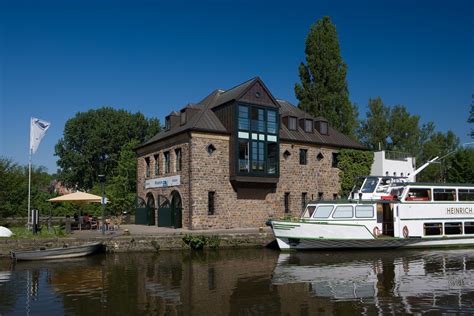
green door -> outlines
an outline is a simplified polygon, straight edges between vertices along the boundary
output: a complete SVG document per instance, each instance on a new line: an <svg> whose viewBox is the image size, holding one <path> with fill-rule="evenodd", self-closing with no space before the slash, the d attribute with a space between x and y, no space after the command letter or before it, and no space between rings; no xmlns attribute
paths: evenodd
<svg viewBox="0 0 474 316"><path fill-rule="evenodd" d="M170 203L168 199L164 196L160 195L159 197L158 195L158 226L161 227L172 227L172 215Z"/></svg>
<svg viewBox="0 0 474 316"><path fill-rule="evenodd" d="M172 226L175 228L182 228L182 201L179 192L173 190L172 195L171 206L172 222Z"/></svg>

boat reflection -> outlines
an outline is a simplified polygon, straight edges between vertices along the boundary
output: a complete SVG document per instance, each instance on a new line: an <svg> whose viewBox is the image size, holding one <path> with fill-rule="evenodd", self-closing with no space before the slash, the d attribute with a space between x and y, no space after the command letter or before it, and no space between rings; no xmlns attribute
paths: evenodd
<svg viewBox="0 0 474 316"><path fill-rule="evenodd" d="M379 252L328 252L280 254L272 276L272 283L278 287L300 289L302 285L311 297L320 298L327 298L333 301L353 301L367 298L377 306L381 299L385 300L390 296L390 300L405 308L405 312L412 312L411 303L419 304L420 300L432 306L443 306L448 299L450 308L462 308L466 300L472 302L474 286L474 250L450 250L444 251L395 252L397 251Z"/></svg>

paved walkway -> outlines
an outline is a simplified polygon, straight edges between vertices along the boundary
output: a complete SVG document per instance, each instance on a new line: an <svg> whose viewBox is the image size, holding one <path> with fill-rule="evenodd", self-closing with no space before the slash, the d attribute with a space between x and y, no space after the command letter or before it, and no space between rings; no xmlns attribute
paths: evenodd
<svg viewBox="0 0 474 316"><path fill-rule="evenodd" d="M253 234L261 232L262 233L271 233L271 229L266 226L261 230L258 228L246 228L226 229L204 230L190 230L182 228L178 229L163 227L130 224L128 225L121 225L118 230L105 231L105 236L118 236L123 235L126 230L132 235L151 236L155 236L159 235L164 236L168 235L168 236L193 233L194 234L216 235L225 234ZM98 237L102 236L102 232L99 230L73 230L72 236L81 238L92 237Z"/></svg>

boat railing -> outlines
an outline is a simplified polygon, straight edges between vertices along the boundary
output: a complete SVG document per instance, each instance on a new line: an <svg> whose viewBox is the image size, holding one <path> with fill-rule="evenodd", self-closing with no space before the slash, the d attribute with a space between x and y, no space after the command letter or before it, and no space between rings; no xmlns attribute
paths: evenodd
<svg viewBox="0 0 474 316"><path fill-rule="evenodd" d="M392 160L403 161L407 161L408 158L412 156L410 154L405 152L391 151L385 151L385 159Z"/></svg>

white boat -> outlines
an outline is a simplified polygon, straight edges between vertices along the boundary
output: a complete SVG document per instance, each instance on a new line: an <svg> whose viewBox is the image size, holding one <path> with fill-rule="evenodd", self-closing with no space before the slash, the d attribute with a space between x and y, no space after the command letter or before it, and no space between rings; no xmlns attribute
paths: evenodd
<svg viewBox="0 0 474 316"><path fill-rule="evenodd" d="M309 202L299 219L295 221L283 220L270 220L268 223L272 228L275 237L281 250L299 250L343 248L372 248L474 246L474 184L459 185L412 183L403 183L392 187L386 199L371 201L358 200Z"/></svg>
<svg viewBox="0 0 474 316"><path fill-rule="evenodd" d="M66 246L59 248L43 248L36 250L25 250L11 251L11 258L15 260L40 260L63 259L74 258L86 256L94 254L101 251L103 248L102 242L93 242L77 246Z"/></svg>

